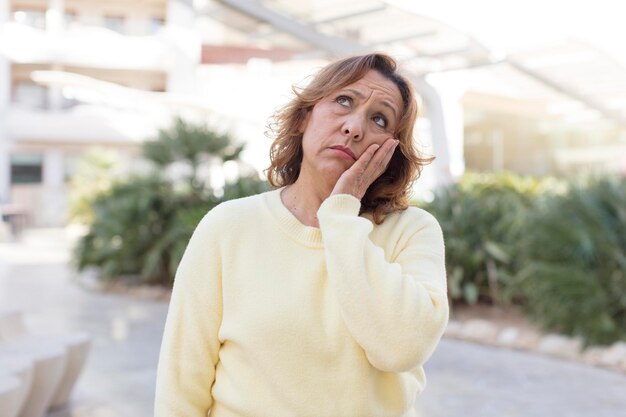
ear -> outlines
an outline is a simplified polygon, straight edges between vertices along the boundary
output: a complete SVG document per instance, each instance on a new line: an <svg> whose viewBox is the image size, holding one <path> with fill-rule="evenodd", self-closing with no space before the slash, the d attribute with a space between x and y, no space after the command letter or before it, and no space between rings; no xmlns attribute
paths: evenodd
<svg viewBox="0 0 626 417"><path fill-rule="evenodd" d="M302 134L305 132L306 128L307 128L311 113L311 110L306 110L305 109L306 113L303 119L300 123L298 127L298 132Z"/></svg>

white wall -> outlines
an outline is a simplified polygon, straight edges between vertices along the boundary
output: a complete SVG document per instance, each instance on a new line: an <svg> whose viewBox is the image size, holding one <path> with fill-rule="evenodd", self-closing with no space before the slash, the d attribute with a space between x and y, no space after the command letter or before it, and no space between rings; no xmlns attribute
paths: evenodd
<svg viewBox="0 0 626 417"><path fill-rule="evenodd" d="M9 72L10 66L8 61L5 57L0 49L0 118L9 104L10 96L10 76ZM7 21L9 17L8 0L0 0L0 34L2 30L3 23ZM0 123L0 129L1 127L1 121Z"/></svg>
<svg viewBox="0 0 626 417"><path fill-rule="evenodd" d="M2 123L0 119L0 204L9 202L10 198L10 149L7 142L7 138L3 136L2 129Z"/></svg>
<svg viewBox="0 0 626 417"><path fill-rule="evenodd" d="M0 203L7 202L9 198L10 188L10 170L8 138L6 131L6 122L5 117L10 101L10 63L4 56L0 49ZM9 17L9 9L8 0L0 0L0 31L2 31L3 23L7 21Z"/></svg>
<svg viewBox="0 0 626 417"><path fill-rule="evenodd" d="M195 14L192 8L178 1L169 1L168 3L165 33L170 47L169 53L171 54L171 65L168 69L168 80L167 91L178 94L188 94L195 95L197 88L195 70L200 62L202 45L200 35L194 30L195 20Z"/></svg>

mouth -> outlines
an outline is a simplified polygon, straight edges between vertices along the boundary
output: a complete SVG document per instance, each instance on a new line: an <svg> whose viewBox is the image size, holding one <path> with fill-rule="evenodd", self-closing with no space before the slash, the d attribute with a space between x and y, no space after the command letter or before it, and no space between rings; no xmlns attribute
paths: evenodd
<svg viewBox="0 0 626 417"><path fill-rule="evenodd" d="M354 153L348 148L343 146L337 145L336 146L332 146L329 148L340 152L346 155L351 159L355 161L357 160L357 159Z"/></svg>

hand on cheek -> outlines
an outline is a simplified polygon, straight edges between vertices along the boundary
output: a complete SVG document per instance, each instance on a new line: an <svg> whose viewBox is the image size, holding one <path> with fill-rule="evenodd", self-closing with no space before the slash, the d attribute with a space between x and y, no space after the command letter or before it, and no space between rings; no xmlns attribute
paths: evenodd
<svg viewBox="0 0 626 417"><path fill-rule="evenodd" d="M331 194L350 194L361 200L368 188L386 169L399 142L393 138L389 138L380 146L376 144L370 145L354 164L340 176Z"/></svg>

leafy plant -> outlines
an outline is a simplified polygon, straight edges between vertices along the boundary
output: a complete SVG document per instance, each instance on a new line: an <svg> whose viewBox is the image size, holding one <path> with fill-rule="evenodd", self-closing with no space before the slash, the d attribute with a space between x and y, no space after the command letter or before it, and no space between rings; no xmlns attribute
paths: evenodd
<svg viewBox="0 0 626 417"><path fill-rule="evenodd" d="M90 265L100 267L102 276L111 279L122 276L141 274L142 280L150 282L161 282L165 280L163 274L167 272L167 255L159 259L159 266L154 261L150 262L150 254L162 246L159 242L166 233L176 207L176 201L169 184L156 177L136 177L127 182L114 185L108 193L102 194L92 203L95 219L86 235L77 249L78 265L80 269Z"/></svg>
<svg viewBox="0 0 626 417"><path fill-rule="evenodd" d="M255 175L239 177L235 182L226 184L223 190L211 187L208 175L201 170L211 164L220 164L237 158L244 147L233 145L229 136L213 132L205 126L193 126L178 118L171 129L160 131L156 140L146 142L143 147L143 155L154 167L149 175L135 176L113 184L107 191L97 194L91 201L93 220L89 230L76 249L75 257L78 268L96 267L100 270L102 278L110 280L129 278L133 281L155 284L171 285L177 267L187 244L197 224L206 212L222 201L262 192L269 187Z"/></svg>
<svg viewBox="0 0 626 417"><path fill-rule="evenodd" d="M526 309L534 319L547 328L555 329L571 335L582 336L587 343L609 343L626 337L626 179L602 177L589 179L574 185L563 195L549 195L542 199L530 217L523 241L522 257L526 260L517 277L517 282L525 297Z"/></svg>
<svg viewBox="0 0 626 417"><path fill-rule="evenodd" d="M450 297L455 302L513 303L522 305L531 317L544 328L582 337L586 344L605 344L626 338L626 179L613 177L590 177L572 182L549 179L537 180L506 174L467 174L459 183L438 191L433 202L425 206L439 220L444 233Z"/></svg>
<svg viewBox="0 0 626 417"><path fill-rule="evenodd" d="M524 233L527 223L526 218L536 196L545 188L547 183L530 178L523 178L511 173L506 173L497 175L468 173L458 183L440 190L435 196L433 201L425 206L439 220L444 234L446 246L446 261L449 274L449 292L452 299L472 304L480 300L495 303L510 303L518 296L510 284L519 264L517 253L517 246Z"/></svg>
<svg viewBox="0 0 626 417"><path fill-rule="evenodd" d="M102 149L93 149L85 154L85 155L78 163L75 172L70 181L70 187L72 190L69 201L69 216L72 220L83 223L89 223L93 222L94 218L91 206L92 202L98 195L107 191L110 189L116 176L115 169L115 156L112 152Z"/></svg>
<svg viewBox="0 0 626 417"><path fill-rule="evenodd" d="M157 139L144 142L143 147L143 155L155 165L159 172L163 172L175 164L181 164L188 168L188 174L183 176L192 192L201 193L209 184L207 175L203 179L199 174L199 167L213 163L222 164L227 161L236 160L244 148L244 145L233 145L230 137L226 134L221 134L213 131L204 125L192 125L177 117L171 130L159 130Z"/></svg>

